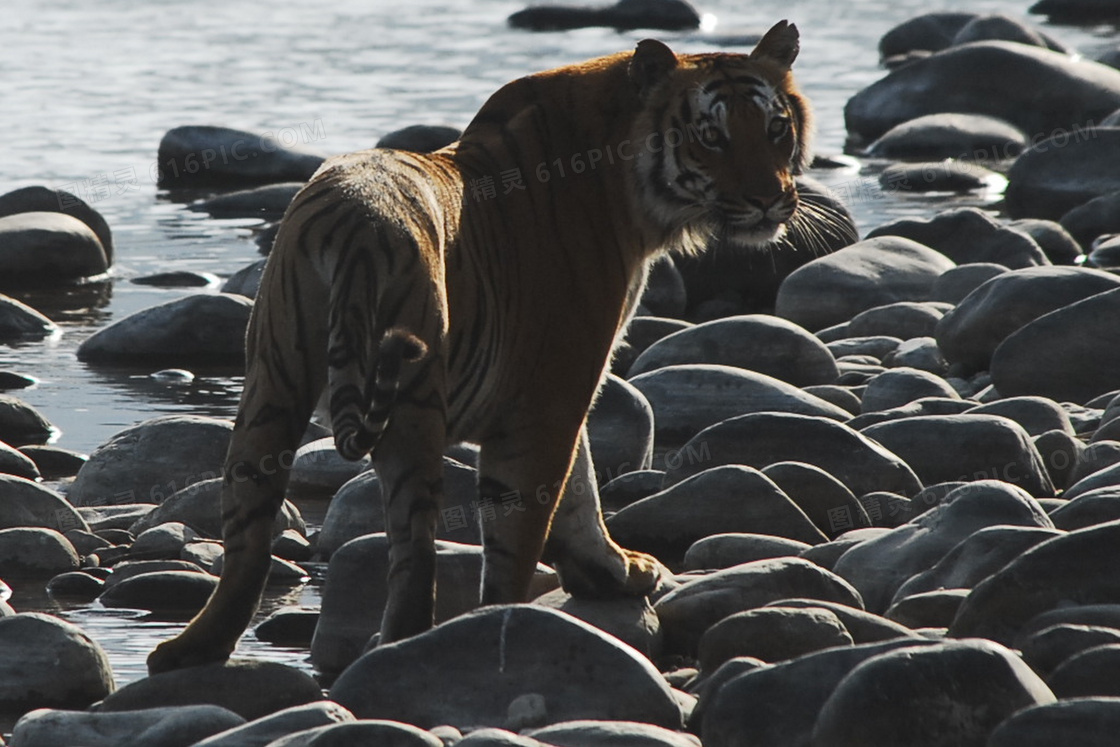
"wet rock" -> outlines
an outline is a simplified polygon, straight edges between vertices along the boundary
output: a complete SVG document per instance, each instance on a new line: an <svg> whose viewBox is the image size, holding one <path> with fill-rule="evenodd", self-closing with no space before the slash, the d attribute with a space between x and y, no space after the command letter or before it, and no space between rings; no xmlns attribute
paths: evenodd
<svg viewBox="0 0 1120 747"><path fill-rule="evenodd" d="M819 340L795 324L773 316L757 314L725 318L690 327L663 338L646 349L630 368L628 376L632 377L665 367L682 364L715 364L738 367L764 374L799 387L833 383L838 374L833 356Z"/></svg>
<svg viewBox="0 0 1120 747"><path fill-rule="evenodd" d="M653 458L654 434L653 411L650 404L639 390L621 378L609 373L589 414L587 424L593 463L600 482L630 471L650 468Z"/></svg>
<svg viewBox="0 0 1120 747"><path fill-rule="evenodd" d="M30 444L43 444L55 434L56 430L52 424L33 407L15 397L0 394L0 440L14 448Z"/></svg>
<svg viewBox="0 0 1120 747"><path fill-rule="evenodd" d="M186 545L198 539L198 534L188 526L179 522L166 522L140 533L136 538L130 549L130 557L137 560L152 559L173 559L178 558Z"/></svg>
<svg viewBox="0 0 1120 747"><path fill-rule="evenodd" d="M384 514L380 481L375 471L368 470L347 482L335 495L329 504L317 542L317 550L329 558L347 542L360 536L385 531ZM475 470L451 459L444 458L444 496L441 505L441 518L437 523L437 536L442 539L469 544L482 544L476 508L478 501L476 486L477 474Z"/></svg>
<svg viewBox="0 0 1120 747"><path fill-rule="evenodd" d="M196 743L191 747L253 747L266 745L287 736L312 729L317 729L334 724L355 722L354 716L346 709L332 701L322 700L288 708L213 735Z"/></svg>
<svg viewBox="0 0 1120 747"><path fill-rule="evenodd" d="M80 571L70 571L55 576L47 583L46 590L53 599L63 598L91 603L104 589L104 582L88 573Z"/></svg>
<svg viewBox="0 0 1120 747"><path fill-rule="evenodd" d="M113 243L110 227L102 215L77 196L63 190L56 190L41 186L31 186L11 191L0 197L0 218L25 213L55 212L63 213L84 223L96 236L104 251L107 261L111 264L113 257Z"/></svg>
<svg viewBox="0 0 1120 747"><path fill-rule="evenodd" d="M597 8L556 5L536 5L517 12L508 17L510 27L534 31L552 31L601 26L614 28L618 30L647 29L678 30L699 28L700 16L692 6L683 0L620 0L613 5Z"/></svg>
<svg viewBox="0 0 1120 747"><path fill-rule="evenodd" d="M810 608L824 609L835 615L849 632L855 644L873 643L902 637L917 640L924 640L920 635L907 627L879 615L838 603L800 598L793 598L775 601L766 605L761 609L773 607L805 609Z"/></svg>
<svg viewBox="0 0 1120 747"><path fill-rule="evenodd" d="M691 323L681 320L650 316L637 316L631 322L621 343L617 344L613 353L612 372L619 376L628 376L635 361L650 347L662 339L672 334L693 327Z"/></svg>
<svg viewBox="0 0 1120 747"><path fill-rule="evenodd" d="M688 570L700 570L721 569L759 560L782 557L795 557L813 545L807 543L765 534L727 532L710 535L694 542L688 549L683 558L683 569Z"/></svg>
<svg viewBox="0 0 1120 747"><path fill-rule="evenodd" d="M88 455L70 450L48 445L24 445L18 450L32 460L44 480L54 480L75 476L88 459Z"/></svg>
<svg viewBox="0 0 1120 747"><path fill-rule="evenodd" d="M993 278L972 293L945 316L937 326L936 338L948 361L961 364L971 370L983 370L989 367L994 350L1014 332L1044 315L1100 293L1120 287L1120 278L1098 270L1062 267L1040 267L1012 271ZM1001 390L1004 395L1015 394Z"/></svg>
<svg viewBox="0 0 1120 747"><path fill-rule="evenodd" d="M700 741L694 736L652 725L632 722L583 720L556 724L539 729L530 729L525 732L526 736L556 747L607 747L624 744L630 747L700 747Z"/></svg>
<svg viewBox="0 0 1120 747"><path fill-rule="evenodd" d="M843 532L858 526L870 526L870 520L862 506L849 489L833 476L818 467L800 462L779 462L763 467L762 473L776 484L809 518L831 540ZM744 558L741 562L762 558Z"/></svg>
<svg viewBox="0 0 1120 747"><path fill-rule="evenodd" d="M1120 643L1110 643L1093 647L1075 654L1058 665L1046 680L1054 694L1063 699L1099 696L1120 697L1120 687L1115 678L1116 669L1120 664Z"/></svg>
<svg viewBox="0 0 1120 747"><path fill-rule="evenodd" d="M1080 125L1089 120L1099 121L1103 115L1099 113L1094 116L1085 111L1084 116L1071 116L1070 121L1056 128L1051 138L1035 144L1018 157L1008 173L1008 184L1005 194L1005 208L1012 218L1031 217L1058 220L1075 208L1091 200L1120 190L1116 169L1120 158L1120 127L1097 127L1087 133ZM1083 231L1071 221L1062 220L1063 225L1080 241ZM1101 71L1120 78L1120 71L1089 62ZM1071 123L1077 123L1077 128L1071 128Z"/></svg>
<svg viewBox="0 0 1120 747"><path fill-rule="evenodd" d="M351 540L332 555L323 592L321 614L311 649L311 659L318 670L331 673L340 672L360 655L374 634L378 632L387 596L388 540L384 534L371 534ZM435 614L437 622L446 620L478 607L481 579L482 557L480 547L440 541L437 546L437 593ZM533 597L557 588L555 574L541 574L541 566Z"/></svg>
<svg viewBox="0 0 1120 747"><path fill-rule="evenodd" d="M4 496L0 502L0 529L22 527L41 527L65 532L72 529L89 530L88 525L63 496L53 490L31 480L16 476L0 474L0 495Z"/></svg>
<svg viewBox="0 0 1120 747"><path fill-rule="evenodd" d="M221 474L232 429L231 422L201 416L169 415L151 419L121 431L95 451L80 471L68 493L68 500L76 506L115 505L140 502L160 503L178 490L200 481L217 477Z"/></svg>
<svg viewBox="0 0 1120 747"><path fill-rule="evenodd" d="M188 619L202 609L217 585L218 577L190 571L157 571L133 576L107 587L98 600L104 607L147 610L172 619Z"/></svg>
<svg viewBox="0 0 1120 747"><path fill-rule="evenodd" d="M1088 249L1093 248L1096 241L1102 237L1120 232L1120 222L1117 218L1117 211L1120 204L1120 191L1111 191L1084 201L1072 207L1060 217L1060 223L1083 248ZM1114 185L1119 189L1120 185Z"/></svg>
<svg viewBox="0 0 1120 747"><path fill-rule="evenodd" d="M963 486L950 493L941 504L885 534L852 547L835 563L834 572L851 583L860 593L869 611L880 613L885 610L901 585L910 577L933 566L960 542L979 529L1000 524L1034 527L1052 528L1052 524L1039 505L1022 490L1005 483L989 480Z"/></svg>
<svg viewBox="0 0 1120 747"><path fill-rule="evenodd" d="M1115 576L1109 570L1117 560L1117 549L1120 545L1120 522L1112 522L1072 532L1038 544L977 585L963 604L948 633L954 637L984 637L1009 644L1025 623L1041 613L1064 605L1077 604L1108 604L1120 602L1120 587Z"/></svg>
<svg viewBox="0 0 1120 747"><path fill-rule="evenodd" d="M37 708L84 708L112 692L115 686L109 661L103 649L88 635L76 626L52 616L38 613L22 613L9 616L0 616L0 711L10 714L19 714Z"/></svg>
<svg viewBox="0 0 1120 747"><path fill-rule="evenodd" d="M853 669L839 684L823 706L813 730L814 745L901 744L923 747L986 745L988 736L1002 720L1024 707L1055 702L1054 693L1011 651L990 641L974 640L948 642L921 648L896 650L871 658Z"/></svg>
<svg viewBox="0 0 1120 747"><path fill-rule="evenodd" d="M1107 0L1039 0L1029 8L1029 12L1046 15L1051 23L1083 23L1103 21L1117 18L1118 14L1115 6Z"/></svg>
<svg viewBox="0 0 1120 747"><path fill-rule="evenodd" d="M94 365L128 365L178 367L190 367L199 365L240 366L244 361L244 339L253 302L242 296L219 293L190 295L142 310L104 327L81 343L77 352L79 360Z"/></svg>
<svg viewBox="0 0 1120 747"><path fill-rule="evenodd" d="M698 653L701 671L711 673L730 658L737 656L752 656L767 662L778 662L830 647L852 645L852 637L838 617L832 612L823 608L799 608L763 607L730 615L709 628L699 640Z"/></svg>
<svg viewBox="0 0 1120 747"><path fill-rule="evenodd" d="M345 483L372 468L371 458L367 456L356 462L344 459L336 450L333 437L325 437L302 444L292 459L292 466L289 475L289 494L317 497L327 497L340 489Z"/></svg>
<svg viewBox="0 0 1120 747"><path fill-rule="evenodd" d="M1047 747L1062 743L1075 744L1079 747L1109 747L1115 740L1115 736L1120 727L1120 700L1113 698L1079 698L1025 708L1006 719L990 735L987 747Z"/></svg>
<svg viewBox="0 0 1120 747"><path fill-rule="evenodd" d="M943 378L924 371L902 367L889 370L874 377L868 382L861 401L863 413L883 411L906 405L919 399L930 397L956 399L960 396Z"/></svg>
<svg viewBox="0 0 1120 747"><path fill-rule="evenodd" d="M141 518L129 526L129 530L136 536L164 523L181 523L189 527L203 537L218 538L222 537L220 497L223 478L215 477L195 482L173 493ZM273 530L275 534L291 529L303 533L306 527L298 508L286 499L275 520Z"/></svg>
<svg viewBox="0 0 1120 747"><path fill-rule="evenodd" d="M980 16L970 21L961 28L953 39L954 46L973 42L999 40L1053 49L1059 52L1066 52L1064 48L1052 46L1040 31L1021 21L1002 14L993 14Z"/></svg>
<svg viewBox="0 0 1120 747"><path fill-rule="evenodd" d="M1120 630L1108 627L1064 624L1051 626L1023 638L1020 648L1024 659L1040 676L1047 677L1063 662L1078 653L1097 646L1109 644L1120 644Z"/></svg>
<svg viewBox="0 0 1120 747"><path fill-rule="evenodd" d="M205 574L204 570L195 563L181 560L126 560L115 565L106 580L106 585L111 587L135 576L154 572L173 571L184 571Z"/></svg>
<svg viewBox="0 0 1120 747"><path fill-rule="evenodd" d="M975 163L962 163L954 161L937 161L933 162L903 163L890 165L881 172L879 182L884 192L906 192L911 193L934 192L965 192L984 189L993 186L1000 177L994 172Z"/></svg>
<svg viewBox="0 0 1120 747"><path fill-rule="evenodd" d="M943 159L1003 160L1015 157L1028 145L1027 139L1022 132L1002 119L979 115L940 113L923 116L900 124L890 129L867 148L867 155L878 158L937 161Z"/></svg>
<svg viewBox="0 0 1120 747"><path fill-rule="evenodd" d="M439 125L410 125L388 133L380 138L376 143L376 147L394 149L420 153L429 153L440 149L457 141L462 133L458 128Z"/></svg>
<svg viewBox="0 0 1120 747"><path fill-rule="evenodd" d="M80 565L79 557L70 542L60 533L52 529L34 527L0 529L0 577L47 577L77 569Z"/></svg>
<svg viewBox="0 0 1120 747"><path fill-rule="evenodd" d="M208 213L215 218L260 218L264 220L280 220L291 201L303 186L303 182L289 182L258 187L226 193L191 203L188 208L194 211Z"/></svg>
<svg viewBox="0 0 1120 747"><path fill-rule="evenodd" d="M813 331L846 321L861 311L899 301L923 301L928 297L930 289L938 276L953 266L952 260L931 249L901 237L882 237L862 241L808 263L788 276L779 289L776 304L776 314Z"/></svg>
<svg viewBox="0 0 1120 747"><path fill-rule="evenodd" d="M166 188L182 188L208 186L228 186L296 181L306 182L324 161L323 156L284 146L287 140L298 141L302 134L282 129L277 135L272 133L256 134L223 127L205 126L181 126L168 131L161 140L158 153L159 171L159 186ZM315 134L310 125L303 125L303 141Z"/></svg>
<svg viewBox="0 0 1120 747"><path fill-rule="evenodd" d="M34 377L9 370L0 370L0 390L12 390L29 388L39 383L39 380Z"/></svg>
<svg viewBox="0 0 1120 747"><path fill-rule="evenodd" d="M266 260L262 259L235 272L222 286L220 290L222 293L240 295L252 299L256 299Z"/></svg>
<svg viewBox="0 0 1120 747"><path fill-rule="evenodd" d="M759 413L730 419L702 431L678 453L678 463L666 473L666 485L670 486L706 469L725 464L739 464L761 469L778 462L797 461L817 466L837 479L857 496L879 490L887 490L905 495L916 494L922 485L908 466L892 453L843 424L823 418L777 413Z"/></svg>
<svg viewBox="0 0 1120 747"><path fill-rule="evenodd" d="M259 640L279 646L304 648L309 650L319 617L319 610L315 608L295 607L282 607L271 614L254 628L254 633Z"/></svg>
<svg viewBox="0 0 1120 747"><path fill-rule="evenodd" d="M109 267L110 259L94 231L78 218L59 212L26 212L0 218L0 268L4 273L6 283L19 282L52 285L70 283L105 274Z"/></svg>
<svg viewBox="0 0 1120 747"><path fill-rule="evenodd" d="M688 582L661 598L654 606L661 621L666 638L666 650L694 655L702 635L715 623L735 613L761 607L776 600L798 597L818 598L860 608L864 606L858 592L843 579L802 558L779 558L752 562L715 572Z"/></svg>
<svg viewBox="0 0 1120 747"><path fill-rule="evenodd" d="M663 641L659 620L648 600L643 597L635 597L601 600L576 598L558 588L533 600L534 604L566 613L628 644L652 661L656 661L661 654Z"/></svg>
<svg viewBox="0 0 1120 747"><path fill-rule="evenodd" d="M1072 531L1113 521L1120 520L1120 487L1114 486L1081 493L1050 514L1057 528L1068 531Z"/></svg>
<svg viewBox="0 0 1120 747"><path fill-rule="evenodd" d="M994 41L955 46L897 69L853 96L845 106L845 119L848 131L868 140L876 139L892 127L920 116L948 111L999 117L1026 133L1047 133L1091 120L1098 121L1120 106L1120 72L1094 62L1076 61L1053 51L1010 42ZM989 95L995 88L1005 93L1000 96ZM969 80L969 86L960 86L960 80Z"/></svg>
<svg viewBox="0 0 1120 747"><path fill-rule="evenodd" d="M885 59L905 55L915 50L935 52L951 46L956 35L968 22L978 17L976 13L950 12L934 12L918 15L893 27L882 36L879 43L880 56Z"/></svg>
<svg viewBox="0 0 1120 747"><path fill-rule="evenodd" d="M651 553L671 563L678 562L693 543L711 535L728 531L767 534L813 544L825 541L826 537L794 502L758 470L743 466L727 465L707 470L680 482L663 491L624 508L606 520L612 537L625 547Z"/></svg>
<svg viewBox="0 0 1120 747"><path fill-rule="evenodd" d="M746 672L707 692L699 705L702 710L701 733L704 747L724 747L777 744L793 747L808 747L818 714L838 684L862 662L894 650L916 646L933 646L932 642L920 642L909 638L894 641L838 648L813 653L791 661Z"/></svg>
<svg viewBox="0 0 1120 747"><path fill-rule="evenodd" d="M131 282L142 285L165 288L199 288L217 285L218 279L214 274L190 271L171 271L131 278Z"/></svg>
<svg viewBox="0 0 1120 747"><path fill-rule="evenodd" d="M1115 371L1120 370L1120 328L1110 323L1120 312L1120 288L1095 295L1035 319L1007 337L993 353L990 368L993 384L1003 396L1038 395L1061 401L1084 402L1115 387Z"/></svg>
<svg viewBox="0 0 1120 747"><path fill-rule="evenodd" d="M613 512L661 491L663 486L664 472L655 470L640 470L623 474L609 481L600 488L600 501L604 512Z"/></svg>
<svg viewBox="0 0 1120 747"><path fill-rule="evenodd" d="M942 589L902 597L898 597L884 613L886 618L913 629L936 629L947 628L952 621L962 601L968 593L968 589Z"/></svg>
<svg viewBox="0 0 1120 747"><path fill-rule="evenodd" d="M976 208L959 208L944 211L929 219L902 219L879 227L868 233L868 238L891 235L905 237L941 252L959 265L974 263L991 263L1014 269L1043 265L1048 265L1049 261L1039 245L1028 235L1001 224L989 215Z"/></svg>
<svg viewBox="0 0 1120 747"><path fill-rule="evenodd" d="M273 539L272 548L273 554L285 560L292 561L297 563L311 560L314 553L314 548L306 537L296 529L285 529Z"/></svg>
<svg viewBox="0 0 1120 747"><path fill-rule="evenodd" d="M1060 531L1043 527L1003 526L990 526L973 532L955 546L931 567L912 576L899 587L892 601L897 601L909 596L944 589L970 589L987 577L995 573L1023 553L1044 541L1062 535Z"/></svg>
<svg viewBox="0 0 1120 747"><path fill-rule="evenodd" d="M967 296L990 279L1008 272L1008 268L1002 265L991 263L976 262L963 265L950 269L937 278L930 291L930 299L936 301L957 304L964 300Z"/></svg>
<svg viewBox="0 0 1120 747"><path fill-rule="evenodd" d="M164 747L187 747L203 740L202 744L211 745L206 738L244 724L246 720L225 708L205 705L142 709L115 713L94 713L48 709L40 709L27 714L17 722L12 735L12 745L19 747L51 747L64 744L79 744L85 747L143 747L153 745ZM248 743L238 742L241 747Z"/></svg>
<svg viewBox="0 0 1120 747"><path fill-rule="evenodd" d="M29 306L7 296L0 294L0 340L6 341L35 340L40 340L55 334L59 328L48 318Z"/></svg>
<svg viewBox="0 0 1120 747"><path fill-rule="evenodd" d="M231 661L223 663L199 666L153 675L127 685L103 700L94 711L105 713L164 706L208 704L222 706L250 721L291 707L322 700L322 692L318 684L307 673L279 663L260 661Z"/></svg>
<svg viewBox="0 0 1120 747"><path fill-rule="evenodd" d="M662 676L637 652L568 615L531 605L488 607L460 617L423 634L371 650L339 676L329 695L360 718L394 717L427 728L438 724L492 726L505 724L510 703L526 692L538 693L545 702L547 724L577 719L633 720L674 729L681 727L681 712ZM416 668L417 660L430 662L428 666Z"/></svg>
<svg viewBox="0 0 1120 747"><path fill-rule="evenodd" d="M862 433L905 460L924 484L962 480L995 479L1018 485L1035 497L1050 497L1056 493L1041 458L1027 433L1014 421L992 415L963 414L939 416L935 415L900 419L863 428Z"/></svg>

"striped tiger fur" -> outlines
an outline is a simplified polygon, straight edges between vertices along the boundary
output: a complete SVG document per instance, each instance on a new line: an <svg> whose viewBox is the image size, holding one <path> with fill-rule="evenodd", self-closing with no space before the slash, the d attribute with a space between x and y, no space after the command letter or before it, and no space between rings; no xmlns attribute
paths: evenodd
<svg viewBox="0 0 1120 747"><path fill-rule="evenodd" d="M448 443L479 443L479 501L499 508L483 521L482 603L524 602L538 559L552 560L566 590L581 596L644 595L656 585L663 569L653 557L621 549L608 537L599 508L584 422L610 358L640 298L650 262L668 251L697 252L714 238L745 246L765 245L781 235L799 206L794 178L807 160L808 107L794 86L790 69L799 49L797 28L783 21L773 27L750 54L678 55L658 41L642 40L636 50L526 77L504 86L487 101L456 143L430 155L374 149L328 160L289 207L269 259L248 332L246 378L224 474L223 513L225 564L220 584L205 608L178 637L162 643L148 658L150 672L227 659L256 610L269 566L272 519L284 497L287 474L273 466L297 447L321 392L327 390L336 446L350 460L371 452L382 485L390 547L389 592L380 634L383 643L419 633L433 625L436 525L442 489L442 455Z"/></svg>

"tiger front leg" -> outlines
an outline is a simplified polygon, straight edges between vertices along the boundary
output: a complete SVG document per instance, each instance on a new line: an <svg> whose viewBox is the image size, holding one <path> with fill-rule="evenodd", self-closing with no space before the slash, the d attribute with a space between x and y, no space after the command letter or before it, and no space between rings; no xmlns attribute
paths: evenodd
<svg viewBox="0 0 1120 747"><path fill-rule="evenodd" d="M555 565L565 591L577 597L592 598L609 598L623 596L643 596L652 592L668 572L657 559L647 554L622 548L611 539L603 520L587 431L583 427L569 479L553 518L545 553L546 559Z"/></svg>

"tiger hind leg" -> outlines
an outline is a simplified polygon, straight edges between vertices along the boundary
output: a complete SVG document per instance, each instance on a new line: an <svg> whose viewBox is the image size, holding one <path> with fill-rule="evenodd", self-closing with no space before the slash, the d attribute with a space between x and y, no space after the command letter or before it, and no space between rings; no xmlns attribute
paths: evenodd
<svg viewBox="0 0 1120 747"><path fill-rule="evenodd" d="M546 558L555 565L565 591L577 597L592 598L609 598L623 596L643 596L651 592L668 572L657 559L647 554L622 548L611 539L603 520L587 433L585 427L581 432L570 476L553 518L546 549Z"/></svg>

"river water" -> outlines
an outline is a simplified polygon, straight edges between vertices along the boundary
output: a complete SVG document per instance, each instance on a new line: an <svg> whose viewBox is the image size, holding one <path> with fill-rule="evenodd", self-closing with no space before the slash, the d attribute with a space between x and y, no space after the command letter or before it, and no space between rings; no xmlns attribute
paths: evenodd
<svg viewBox="0 0 1120 747"><path fill-rule="evenodd" d="M41 383L15 394L37 408L60 429L56 444L88 453L123 428L160 414L189 413L231 418L241 381L233 372L207 372L188 386L154 383L148 370L95 370L76 361L75 349L91 333L133 312L195 291L156 288L132 282L136 277L173 270L192 270L224 277L259 258L253 239L254 220L216 220L171 201L153 183L157 143L167 130L184 124L212 124L239 128L330 155L371 146L386 132L416 123L464 126L487 96L506 81L526 73L630 48L642 37L656 34L678 51L697 52L720 49L699 35L588 30L536 35L507 28L505 18L523 5L495 0L414 0L404 5L373 0L335 0L329 4L302 0L197 0L190 2L127 0L28 2L9 0L0 16L0 134L0 193L31 184L65 189L80 195L105 216L113 231L117 257L109 290L87 297L35 296L29 301L61 325L62 333L50 341L0 346L0 368L31 374ZM712 35L759 34L780 18L789 18L801 28L802 52L794 70L816 110L817 153L839 154L845 139L842 109L849 96L884 74L878 64L877 39L894 24L935 8L920 0L704 0L697 4ZM32 589L17 589L16 608L52 610L83 626L108 649L120 685L143 675L143 656L175 625L137 621L133 615L87 607L61 608ZM882 193L857 163L850 168L814 174L835 188L866 180L852 209L863 231L899 215L927 216L949 199ZM1057 27L1045 30L1089 56L1110 45L1116 30ZM1029 4L1002 0L943 0L936 9L1005 13L1023 18ZM301 653L264 647L247 636L240 653L305 664ZM314 602L318 589L313 585L281 595L273 602ZM991 202L992 196L966 198L973 204Z"/></svg>

